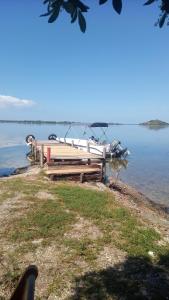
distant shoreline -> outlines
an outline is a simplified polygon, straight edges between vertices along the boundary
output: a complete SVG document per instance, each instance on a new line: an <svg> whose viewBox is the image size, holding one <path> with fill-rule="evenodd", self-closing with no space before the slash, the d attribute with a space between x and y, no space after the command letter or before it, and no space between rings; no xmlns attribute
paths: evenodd
<svg viewBox="0 0 169 300"><path fill-rule="evenodd" d="M51 121L35 120L0 120L0 122L1 124L6 123L24 124L35 124L39 125L43 124L50 125L88 125L92 123L83 122L67 121ZM138 123L119 123L107 122L108 125L139 125Z"/></svg>

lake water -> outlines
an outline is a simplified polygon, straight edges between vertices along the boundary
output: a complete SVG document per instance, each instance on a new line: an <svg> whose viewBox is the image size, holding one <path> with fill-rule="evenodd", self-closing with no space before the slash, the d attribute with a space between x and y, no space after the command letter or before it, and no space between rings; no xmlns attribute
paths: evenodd
<svg viewBox="0 0 169 300"><path fill-rule="evenodd" d="M131 154L123 164L122 166L115 161L107 165L107 172L110 176L112 174L120 179L136 188L143 193L156 202L159 202L169 206L169 127L158 130L149 129L143 126L131 125L121 125L119 126L109 126L107 133L107 138L110 142L114 139L119 139L122 143L123 146L127 146L131 153ZM22 167L29 164L26 158L26 154L29 150L25 143L25 137L29 134L34 134L37 139L46 139L50 133L55 133L59 136L63 136L67 130L69 126L53 125L42 125L8 124L0 124L0 176L10 173L13 168ZM74 126L68 136L75 137L82 137L84 130L84 126ZM86 138L93 134L88 130L84 136ZM99 128L96 131L96 136L100 134Z"/></svg>

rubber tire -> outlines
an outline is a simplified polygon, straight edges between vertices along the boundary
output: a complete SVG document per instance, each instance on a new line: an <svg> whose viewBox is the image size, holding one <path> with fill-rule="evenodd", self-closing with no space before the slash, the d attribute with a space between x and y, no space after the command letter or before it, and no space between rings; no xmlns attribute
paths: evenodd
<svg viewBox="0 0 169 300"><path fill-rule="evenodd" d="M48 140L56 140L57 136L56 134L51 134L48 136Z"/></svg>
<svg viewBox="0 0 169 300"><path fill-rule="evenodd" d="M35 136L31 134L25 137L27 138L25 139L27 144L28 143L31 142L29 140L31 137L31 140L35 140Z"/></svg>

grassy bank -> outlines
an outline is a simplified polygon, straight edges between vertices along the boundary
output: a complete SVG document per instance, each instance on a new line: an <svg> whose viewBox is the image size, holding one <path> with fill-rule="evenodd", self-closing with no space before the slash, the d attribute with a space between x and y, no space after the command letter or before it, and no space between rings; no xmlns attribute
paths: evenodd
<svg viewBox="0 0 169 300"><path fill-rule="evenodd" d="M51 182L41 176L31 177L0 181L1 194L0 199L0 220L2 224L0 231L1 237L0 250L1 256L0 285L0 299L6 299L13 289L19 276L27 265L34 263L39 267L39 275L36 286L37 299L122 299L150 299L147 297L155 297L151 299L164 299L169 291L168 274L169 245L163 237L160 231L155 229L143 220L138 217L132 209L128 208L118 201L116 195L108 190L102 191L66 183L59 183Z"/></svg>

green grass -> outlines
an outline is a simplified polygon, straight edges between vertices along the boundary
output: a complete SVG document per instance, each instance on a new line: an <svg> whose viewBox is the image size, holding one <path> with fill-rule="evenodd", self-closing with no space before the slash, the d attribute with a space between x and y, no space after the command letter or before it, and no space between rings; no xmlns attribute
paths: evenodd
<svg viewBox="0 0 169 300"><path fill-rule="evenodd" d="M93 263L97 259L97 255L99 252L99 244L98 242L94 243L89 239L85 238L81 240L71 239L64 239L64 245L72 250L73 250L74 256L75 257L79 257L83 258L86 262Z"/></svg>
<svg viewBox="0 0 169 300"><path fill-rule="evenodd" d="M35 194L42 189L48 188L48 186L47 182L41 182L40 180L32 181L32 182L22 178L14 178L14 179L1 182L0 183L0 187L2 187L8 191L10 191L10 193L21 192L30 196Z"/></svg>
<svg viewBox="0 0 169 300"><path fill-rule="evenodd" d="M41 238L51 241L57 238L62 237L65 232L68 228L68 225L72 224L74 220L74 214L68 213L60 207L57 202L52 201L48 200L44 202L46 203L41 203L37 202L34 206L32 210L24 217L16 221L15 226L12 226L11 230L11 234L10 236L12 240L17 241L28 241Z"/></svg>
<svg viewBox="0 0 169 300"><path fill-rule="evenodd" d="M91 190L84 189L79 187L74 187L63 185L61 185L54 189L55 193L61 197L66 207L81 214L86 217L92 219L100 218L100 216L103 216L106 211L106 205L108 200L107 195L106 193L99 192Z"/></svg>
<svg viewBox="0 0 169 300"><path fill-rule="evenodd" d="M89 220L99 227L103 234L103 238L98 240L98 245L103 245L111 243L131 255L148 255L148 251L154 251L159 254L162 248L156 244L159 239L160 241L160 234L153 229L145 226L127 209L119 205L116 201L113 195L109 192L102 192L64 184L60 184L56 186L38 182L32 183L25 180L18 179L5 182L6 186L11 193L16 191L23 192L25 195L24 201L30 202L34 203L27 212L26 210L21 218L14 220L14 224L10 224L5 234L14 241L29 241L41 238L49 242L57 238L63 238L64 234L75 221L76 215L81 216ZM36 193L41 190L45 190L45 187L56 199L54 200L43 200L35 198ZM97 244L95 240L93 243Z"/></svg>
<svg viewBox="0 0 169 300"><path fill-rule="evenodd" d="M3 279L7 288L11 287L18 277L18 265L24 258L27 253L34 254L40 245L41 251L52 244L63 250L59 255L59 265L53 265L53 278L49 287L49 294L53 292L61 295L65 282L73 281L74 277L84 272L85 265L75 264L76 260L84 263L91 269L97 270L98 257L106 245L111 248L115 247L126 252L129 257L143 257L148 259L148 252L152 250L155 254L156 263L161 256L161 264L166 264L166 258L169 251L169 245L163 246L158 245L158 242L161 238L160 234L155 230L144 223L135 216L133 212L119 204L111 192L104 192L83 188L69 184L56 184L39 179L35 181L30 181L27 179L15 179L6 181L0 184L5 191L0 199L4 201L10 197L15 196L17 192L24 194L23 201L28 205L22 208L15 207L13 211L16 215L11 222L10 218L6 220L6 225L2 231L2 239L13 247L14 244L14 250L9 253L9 267L4 275ZM101 236L96 239L83 235L78 239L70 235L65 235L65 233L71 233L73 224L78 223L79 217L89 221L99 229ZM40 199L35 196L40 191L46 191L52 195L52 200L48 199ZM34 241L42 239L41 244L34 244ZM17 216L17 209L19 213Z"/></svg>
<svg viewBox="0 0 169 300"><path fill-rule="evenodd" d="M158 255L163 247L157 246L157 241L160 240L160 234L153 229L148 227L145 227L136 217L132 215L130 211L125 208L119 206L112 195L109 193L93 191L76 187L72 187L61 185L55 189L55 193L61 197L66 207L87 218L93 221L104 233L104 242L112 243L129 254L132 255L148 255L148 251L155 251Z"/></svg>

